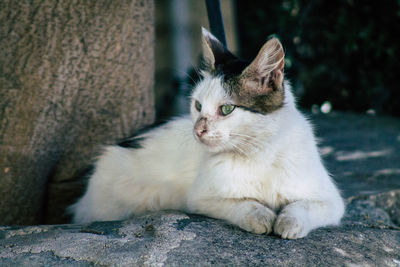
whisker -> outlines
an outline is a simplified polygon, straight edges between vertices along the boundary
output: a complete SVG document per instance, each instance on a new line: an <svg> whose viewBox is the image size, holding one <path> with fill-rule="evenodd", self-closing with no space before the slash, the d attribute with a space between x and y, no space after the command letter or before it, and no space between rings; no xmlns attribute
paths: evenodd
<svg viewBox="0 0 400 267"><path fill-rule="evenodd" d="M232 136L236 136L239 137L239 140L245 141L245 142L254 144L255 145L262 147L264 146L264 143L258 140L254 137L248 135L233 133L231 133Z"/></svg>
<svg viewBox="0 0 400 267"><path fill-rule="evenodd" d="M263 146L260 145L260 144L253 142L252 142L249 140L243 139L239 139L239 143L240 145L249 146L253 148L258 150L262 150Z"/></svg>
<svg viewBox="0 0 400 267"><path fill-rule="evenodd" d="M240 154L246 155L246 153L243 149L236 145L232 143L231 145L235 148L236 151Z"/></svg>

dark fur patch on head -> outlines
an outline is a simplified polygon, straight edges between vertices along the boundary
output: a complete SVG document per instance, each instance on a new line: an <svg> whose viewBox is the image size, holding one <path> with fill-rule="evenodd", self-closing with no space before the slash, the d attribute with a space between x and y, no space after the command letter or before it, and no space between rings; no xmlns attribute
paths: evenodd
<svg viewBox="0 0 400 267"><path fill-rule="evenodd" d="M248 64L244 61L232 62L231 65L221 66L218 71L210 73L215 76L223 76L223 88L226 90L227 94L231 96L238 107L254 113L267 114L271 113L283 107L284 105L284 95L285 90L283 84L281 87L277 87L275 83L271 82L267 86L271 89L265 94L254 94L244 89L241 79L241 74Z"/></svg>
<svg viewBox="0 0 400 267"><path fill-rule="evenodd" d="M223 80L226 81L231 78L240 75L249 64L249 62L241 60L242 59L237 58L232 55L232 57L225 58L227 59L223 61L218 61L214 66L210 67L207 63L203 61L202 63L201 69L205 70L207 72L216 77L221 76L225 79Z"/></svg>
<svg viewBox="0 0 400 267"><path fill-rule="evenodd" d="M282 107L284 103L284 95L285 91L283 87L284 51L280 41L276 38L270 38L263 46L256 57L250 64L240 59L234 55L213 35L203 28L203 54L205 70L214 76L223 77L223 85L228 94L232 97L236 105L248 110L263 114L268 114Z"/></svg>
<svg viewBox="0 0 400 267"><path fill-rule="evenodd" d="M283 83L281 87L277 87L273 82L268 85L270 89L267 93L263 94L253 94L247 90L243 90L243 85L240 81L236 80L235 86L232 86L232 92L231 94L234 99L235 103L240 107L253 112L264 114L268 114L273 112L283 107L284 105L285 90Z"/></svg>
<svg viewBox="0 0 400 267"><path fill-rule="evenodd" d="M214 70L213 75L217 76L221 76L224 78L224 82L226 82L230 79L234 78L236 76L240 75L249 64L249 62L244 61L237 58L234 59L226 62L222 64L216 65L216 69Z"/></svg>

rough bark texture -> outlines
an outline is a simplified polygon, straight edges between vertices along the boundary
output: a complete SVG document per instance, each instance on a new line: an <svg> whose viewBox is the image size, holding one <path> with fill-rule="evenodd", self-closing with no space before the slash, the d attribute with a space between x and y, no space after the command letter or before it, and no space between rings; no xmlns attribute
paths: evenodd
<svg viewBox="0 0 400 267"><path fill-rule="evenodd" d="M9 1L0 1L0 197L0 224L34 224L46 222L61 222L65 207L74 200L81 188L81 182L70 182L72 178L77 178L93 159L101 144L112 143L154 120L153 96L154 52L153 1L136 0L116 1Z"/></svg>

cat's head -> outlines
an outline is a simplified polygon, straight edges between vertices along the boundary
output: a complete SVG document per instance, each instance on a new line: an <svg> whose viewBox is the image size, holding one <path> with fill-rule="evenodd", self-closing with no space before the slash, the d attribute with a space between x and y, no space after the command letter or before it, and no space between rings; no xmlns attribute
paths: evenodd
<svg viewBox="0 0 400 267"><path fill-rule="evenodd" d="M234 151L245 154L247 150L259 147L259 140L258 136L265 126L259 124L265 122L265 117L283 107L285 96L284 83L283 85L284 50L278 39L274 38L269 39L261 49L256 57L250 64L241 60L235 56L207 30L203 29L203 49L204 67L202 71L203 78L198 84L192 93L191 113L194 124L194 134L197 140L204 144L211 152Z"/></svg>

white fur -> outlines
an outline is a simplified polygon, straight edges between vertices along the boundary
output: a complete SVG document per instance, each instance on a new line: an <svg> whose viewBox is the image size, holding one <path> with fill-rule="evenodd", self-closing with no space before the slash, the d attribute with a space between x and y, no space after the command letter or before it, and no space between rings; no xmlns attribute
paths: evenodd
<svg viewBox="0 0 400 267"><path fill-rule="evenodd" d="M232 101L223 88L221 79L205 74L192 95L193 101L198 100L202 105L201 113L197 111L192 102L191 119L187 117L178 118L147 134L141 149L130 149L114 146L106 147L104 152L97 161L95 171L89 182L87 192L71 209L74 214L74 223L83 223L101 220L114 220L123 219L133 214L139 214L150 211L172 209L201 214L225 220L246 230L257 233L268 233L272 231L284 238L300 238L306 236L311 230L322 226L339 224L344 211L344 204L338 191L321 162L310 124L295 107L295 102L288 85L286 84L284 107L268 115L259 114L237 108L228 116L219 116L217 112L219 106ZM193 126L200 117L207 117L209 129L206 135L200 139L193 134Z"/></svg>

